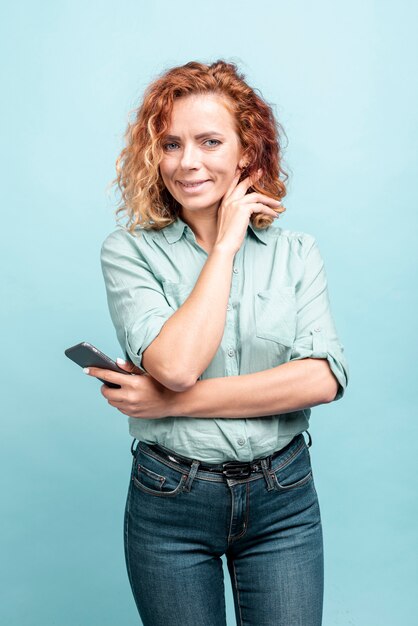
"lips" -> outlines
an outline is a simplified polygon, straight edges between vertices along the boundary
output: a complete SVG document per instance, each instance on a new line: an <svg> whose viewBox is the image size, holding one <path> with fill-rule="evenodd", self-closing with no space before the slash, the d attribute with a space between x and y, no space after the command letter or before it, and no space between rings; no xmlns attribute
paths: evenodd
<svg viewBox="0 0 418 626"><path fill-rule="evenodd" d="M203 180L189 181L177 181L179 182L183 185L185 186L203 184L201 183L207 182L207 179Z"/></svg>
<svg viewBox="0 0 418 626"><path fill-rule="evenodd" d="M197 194L206 189L206 184L211 181L207 180L200 181L187 182L177 181L181 187L183 193L190 195Z"/></svg>

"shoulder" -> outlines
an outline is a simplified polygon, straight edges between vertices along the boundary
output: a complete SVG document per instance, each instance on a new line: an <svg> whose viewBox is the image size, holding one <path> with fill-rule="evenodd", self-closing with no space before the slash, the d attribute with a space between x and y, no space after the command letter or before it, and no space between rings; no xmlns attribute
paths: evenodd
<svg viewBox="0 0 418 626"><path fill-rule="evenodd" d="M140 250L141 246L143 243L149 242L151 232L147 231L140 227L136 227L132 234L126 227L118 226L117 228L108 234L101 244L101 257L105 256L109 254L119 253L125 250L132 250L133 248Z"/></svg>
<svg viewBox="0 0 418 626"><path fill-rule="evenodd" d="M316 245L316 238L313 234L301 231L286 229L279 227L271 227L268 229L271 238L276 240L278 245L281 247L285 246L289 248L289 251L302 257L306 256L306 255L312 247Z"/></svg>

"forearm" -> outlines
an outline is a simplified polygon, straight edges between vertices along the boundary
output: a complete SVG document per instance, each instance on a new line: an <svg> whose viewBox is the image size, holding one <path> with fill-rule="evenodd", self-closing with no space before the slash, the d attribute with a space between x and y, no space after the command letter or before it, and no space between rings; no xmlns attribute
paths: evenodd
<svg viewBox="0 0 418 626"><path fill-rule="evenodd" d="M212 360L219 346L223 336L226 318L226 310L231 284L231 277L234 254L215 245L209 256L190 295L179 309L167 320L158 336L143 353L144 368L155 378L168 387L176 390L193 385ZM177 365L174 371L173 362Z"/></svg>
<svg viewBox="0 0 418 626"><path fill-rule="evenodd" d="M338 384L325 359L302 359L285 363L277 367L252 374L210 379L199 381L190 389L176 394L173 399L172 416L201 417L247 418L286 413L330 402L336 395Z"/></svg>

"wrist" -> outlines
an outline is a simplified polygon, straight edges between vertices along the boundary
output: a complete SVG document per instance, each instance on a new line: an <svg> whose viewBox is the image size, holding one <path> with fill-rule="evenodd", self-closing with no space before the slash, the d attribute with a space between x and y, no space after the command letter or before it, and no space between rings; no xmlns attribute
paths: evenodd
<svg viewBox="0 0 418 626"><path fill-rule="evenodd" d="M214 243L214 245L210 253L211 256L221 256L227 259L231 260L235 257L236 251L231 249L229 246L224 243L220 241Z"/></svg>
<svg viewBox="0 0 418 626"><path fill-rule="evenodd" d="M176 416L187 416L186 412L186 408L185 395L189 391L174 391L167 388L165 394L166 398L165 407L166 405L165 417Z"/></svg>

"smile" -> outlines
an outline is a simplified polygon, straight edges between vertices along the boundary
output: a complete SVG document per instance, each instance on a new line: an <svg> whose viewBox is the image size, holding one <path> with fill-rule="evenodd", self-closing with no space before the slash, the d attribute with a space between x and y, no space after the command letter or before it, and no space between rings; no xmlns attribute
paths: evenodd
<svg viewBox="0 0 418 626"><path fill-rule="evenodd" d="M184 190L188 192L198 191L199 190L206 184L211 181L206 180L208 181L203 181L196 183L188 183L186 184L179 181L179 183Z"/></svg>

